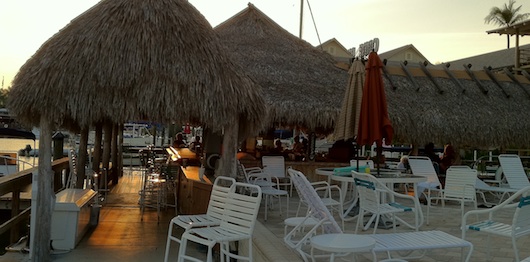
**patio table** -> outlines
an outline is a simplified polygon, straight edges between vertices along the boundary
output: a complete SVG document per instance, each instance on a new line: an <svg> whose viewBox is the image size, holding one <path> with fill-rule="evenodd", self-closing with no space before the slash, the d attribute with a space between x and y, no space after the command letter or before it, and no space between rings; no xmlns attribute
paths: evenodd
<svg viewBox="0 0 530 262"><path fill-rule="evenodd" d="M413 189L415 193L414 197L418 198L417 189L417 183L427 181L427 178L422 176L416 176L409 174L401 173L401 170L387 169L379 169L379 176L376 169L372 169L371 174L375 176L379 180L383 183L387 184L388 188L394 188L394 184L404 183L409 184L413 184ZM341 188L342 194L341 199L348 207L342 215L344 219L357 204L357 197L354 192L352 199L345 202L346 196L347 191L349 183L353 184L354 180L353 175L343 176L335 175L334 168L324 167L326 168L317 168L314 173L318 174L328 176L328 181L332 180L337 181L341 183ZM422 212L421 210L418 212Z"/></svg>

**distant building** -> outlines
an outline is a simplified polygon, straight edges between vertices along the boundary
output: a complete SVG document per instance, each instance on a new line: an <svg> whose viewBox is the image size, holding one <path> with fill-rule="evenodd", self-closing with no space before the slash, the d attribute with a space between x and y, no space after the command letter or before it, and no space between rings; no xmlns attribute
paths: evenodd
<svg viewBox="0 0 530 262"><path fill-rule="evenodd" d="M526 20L521 22L504 27L492 30L487 31L488 35L494 33L501 35L508 35L512 36L515 35L515 49L513 49L513 67L514 71L520 71L526 73L530 70L530 48L524 48L529 45L521 46L519 44L519 38L525 36L530 35L530 20Z"/></svg>
<svg viewBox="0 0 530 262"><path fill-rule="evenodd" d="M336 38L333 38L316 47L330 54L338 62L349 64L354 55L339 42Z"/></svg>
<svg viewBox="0 0 530 262"><path fill-rule="evenodd" d="M431 64L423 54L419 51L411 44L409 44L383 53L379 53L379 57L383 60L387 59L387 64L392 64L397 65L401 62L407 61L407 66L414 66L421 62L422 63L426 62L429 64Z"/></svg>
<svg viewBox="0 0 530 262"><path fill-rule="evenodd" d="M447 62L442 65L437 66L444 66L448 63L452 69L462 69L464 65L466 66L470 64L471 65L470 70L477 71L482 70L486 67L487 68L491 67L491 71L501 71L505 68L512 69L515 65L515 53L516 46L508 49L503 49L496 51L460 59ZM530 44L518 46L520 50L526 50L530 51ZM524 67L529 61L525 64L523 60L521 64ZM530 56L521 56L524 57L530 57ZM527 54L524 51L523 54Z"/></svg>

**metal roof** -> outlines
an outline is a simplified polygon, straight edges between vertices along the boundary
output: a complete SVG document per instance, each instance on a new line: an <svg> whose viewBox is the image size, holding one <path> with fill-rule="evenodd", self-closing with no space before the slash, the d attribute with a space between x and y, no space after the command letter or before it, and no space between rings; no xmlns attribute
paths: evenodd
<svg viewBox="0 0 530 262"><path fill-rule="evenodd" d="M500 34L519 35L523 36L526 35L530 35L530 20L527 20L508 26L492 30L486 31L489 34L496 33Z"/></svg>

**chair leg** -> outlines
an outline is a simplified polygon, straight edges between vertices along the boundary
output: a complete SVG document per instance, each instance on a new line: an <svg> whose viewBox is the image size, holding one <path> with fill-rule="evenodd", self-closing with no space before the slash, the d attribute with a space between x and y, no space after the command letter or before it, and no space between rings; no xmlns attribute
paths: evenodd
<svg viewBox="0 0 530 262"><path fill-rule="evenodd" d="M512 237L512 243L515 256L515 260L516 262L520 261L519 255L518 252L517 243L515 237Z"/></svg>
<svg viewBox="0 0 530 262"><path fill-rule="evenodd" d="M186 238L182 238L181 241L179 249L178 258L178 262L183 262L185 261L185 257L186 253L187 245L188 240Z"/></svg>
<svg viewBox="0 0 530 262"><path fill-rule="evenodd" d="M374 229L373 234L375 234L379 223L380 217L379 213L378 215L377 213L375 220ZM369 225L368 223L367 227Z"/></svg>
<svg viewBox="0 0 530 262"><path fill-rule="evenodd" d="M164 262L167 262L168 260L170 246L172 237L173 223L174 222L170 221L170 225L169 227L167 239L166 243L166 247L164 259Z"/></svg>
<svg viewBox="0 0 530 262"><path fill-rule="evenodd" d="M359 209L359 213L357 219L358 219L357 222L355 230L355 234L357 234L359 226L362 225L360 226L364 227L363 221L364 217L364 211L363 209Z"/></svg>

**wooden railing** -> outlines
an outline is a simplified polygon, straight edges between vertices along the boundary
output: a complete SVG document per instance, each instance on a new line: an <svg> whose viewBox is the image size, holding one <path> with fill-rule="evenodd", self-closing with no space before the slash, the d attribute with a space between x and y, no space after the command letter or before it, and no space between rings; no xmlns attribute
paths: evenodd
<svg viewBox="0 0 530 262"><path fill-rule="evenodd" d="M31 185L33 173L38 171L38 167L34 168L28 169L11 175L0 178L0 196L4 196L7 194L11 194L11 218L0 226L0 235L10 230L10 243L15 243L20 237L20 223L27 223L31 212L31 206L21 211L20 208L21 204L20 193L27 189ZM69 171L69 161L67 157L52 161L52 169L54 173L54 191L56 192L62 189L63 187L61 180L63 170Z"/></svg>

